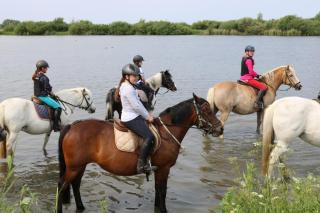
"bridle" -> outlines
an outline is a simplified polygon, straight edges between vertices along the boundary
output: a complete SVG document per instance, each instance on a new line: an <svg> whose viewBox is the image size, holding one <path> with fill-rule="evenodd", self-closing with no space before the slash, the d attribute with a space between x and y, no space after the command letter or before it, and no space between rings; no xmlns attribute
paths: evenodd
<svg viewBox="0 0 320 213"><path fill-rule="evenodd" d="M88 101L85 93L85 89L83 89L82 92L82 99L80 104L76 105L72 104L61 99L57 96L58 101L62 103L65 107L64 103L65 104L84 110L88 110L91 106L93 104L93 100L90 104L89 101ZM82 105L85 100L87 106L86 107L82 106Z"/></svg>
<svg viewBox="0 0 320 213"><path fill-rule="evenodd" d="M208 104L206 103L204 103L199 107L194 98L193 102L195 109L197 117L198 123L197 121L196 127L201 130L203 131L203 135L205 135L213 132L214 128L216 128L219 124L220 126L220 121L218 120L212 125L210 121L206 120L202 114L202 110L200 110L204 104Z"/></svg>
<svg viewBox="0 0 320 213"><path fill-rule="evenodd" d="M292 79L290 78L293 76L289 76L288 74L289 68L289 67L288 65L285 71L285 75L288 80L290 83L290 89L292 87L296 88L296 86L301 82L294 83Z"/></svg>

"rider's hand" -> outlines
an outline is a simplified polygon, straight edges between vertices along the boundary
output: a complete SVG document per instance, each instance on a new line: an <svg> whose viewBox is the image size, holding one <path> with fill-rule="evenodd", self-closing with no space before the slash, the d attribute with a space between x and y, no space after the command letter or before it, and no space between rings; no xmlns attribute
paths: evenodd
<svg viewBox="0 0 320 213"><path fill-rule="evenodd" d="M255 77L260 80L262 77L262 75L257 74Z"/></svg>
<svg viewBox="0 0 320 213"><path fill-rule="evenodd" d="M149 114L147 118L147 120L149 123L153 123L154 119L153 115L151 114Z"/></svg>

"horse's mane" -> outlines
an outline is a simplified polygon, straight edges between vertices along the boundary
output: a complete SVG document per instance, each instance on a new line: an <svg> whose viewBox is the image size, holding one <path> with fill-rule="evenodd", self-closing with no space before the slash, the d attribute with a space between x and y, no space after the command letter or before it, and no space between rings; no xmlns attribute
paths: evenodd
<svg viewBox="0 0 320 213"><path fill-rule="evenodd" d="M273 72L277 70L278 70L278 69L287 67L288 65L282 65L280 66L279 66L270 70L263 74L263 75L267 75L275 73ZM291 66L291 65L288 66L292 67Z"/></svg>
<svg viewBox="0 0 320 213"><path fill-rule="evenodd" d="M189 117L192 111L193 102L193 98L190 99L186 100L179 103L171 107L168 107L167 109L160 113L159 117L160 116L170 115L172 124L178 124L182 122L188 117ZM206 101L204 99L200 98L200 104L202 104Z"/></svg>

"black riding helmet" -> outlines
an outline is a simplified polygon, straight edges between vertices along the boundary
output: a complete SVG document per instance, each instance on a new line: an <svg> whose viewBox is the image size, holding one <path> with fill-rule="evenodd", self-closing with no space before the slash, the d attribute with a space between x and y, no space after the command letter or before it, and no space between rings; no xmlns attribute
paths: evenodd
<svg viewBox="0 0 320 213"><path fill-rule="evenodd" d="M125 75L136 75L136 76L140 74L140 70L139 69L136 65L132 64L126 64L122 69L122 73L123 77Z"/></svg>
<svg viewBox="0 0 320 213"><path fill-rule="evenodd" d="M36 68L38 69L43 68L48 68L49 67L49 63L48 65L47 61L43 60L39 60L36 64Z"/></svg>
<svg viewBox="0 0 320 213"><path fill-rule="evenodd" d="M138 63L144 61L144 59L141 55L137 55L133 57L133 61L134 63Z"/></svg>
<svg viewBox="0 0 320 213"><path fill-rule="evenodd" d="M254 52L255 50L254 46L248 45L247 47L246 45L245 52L250 51Z"/></svg>

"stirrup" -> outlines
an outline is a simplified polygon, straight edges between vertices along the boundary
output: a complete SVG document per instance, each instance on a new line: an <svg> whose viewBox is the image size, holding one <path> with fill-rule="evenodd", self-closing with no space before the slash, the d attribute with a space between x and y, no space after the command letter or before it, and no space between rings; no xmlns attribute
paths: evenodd
<svg viewBox="0 0 320 213"><path fill-rule="evenodd" d="M261 102L256 102L255 101L254 106L256 109L260 109L260 110L264 108L264 104Z"/></svg>

